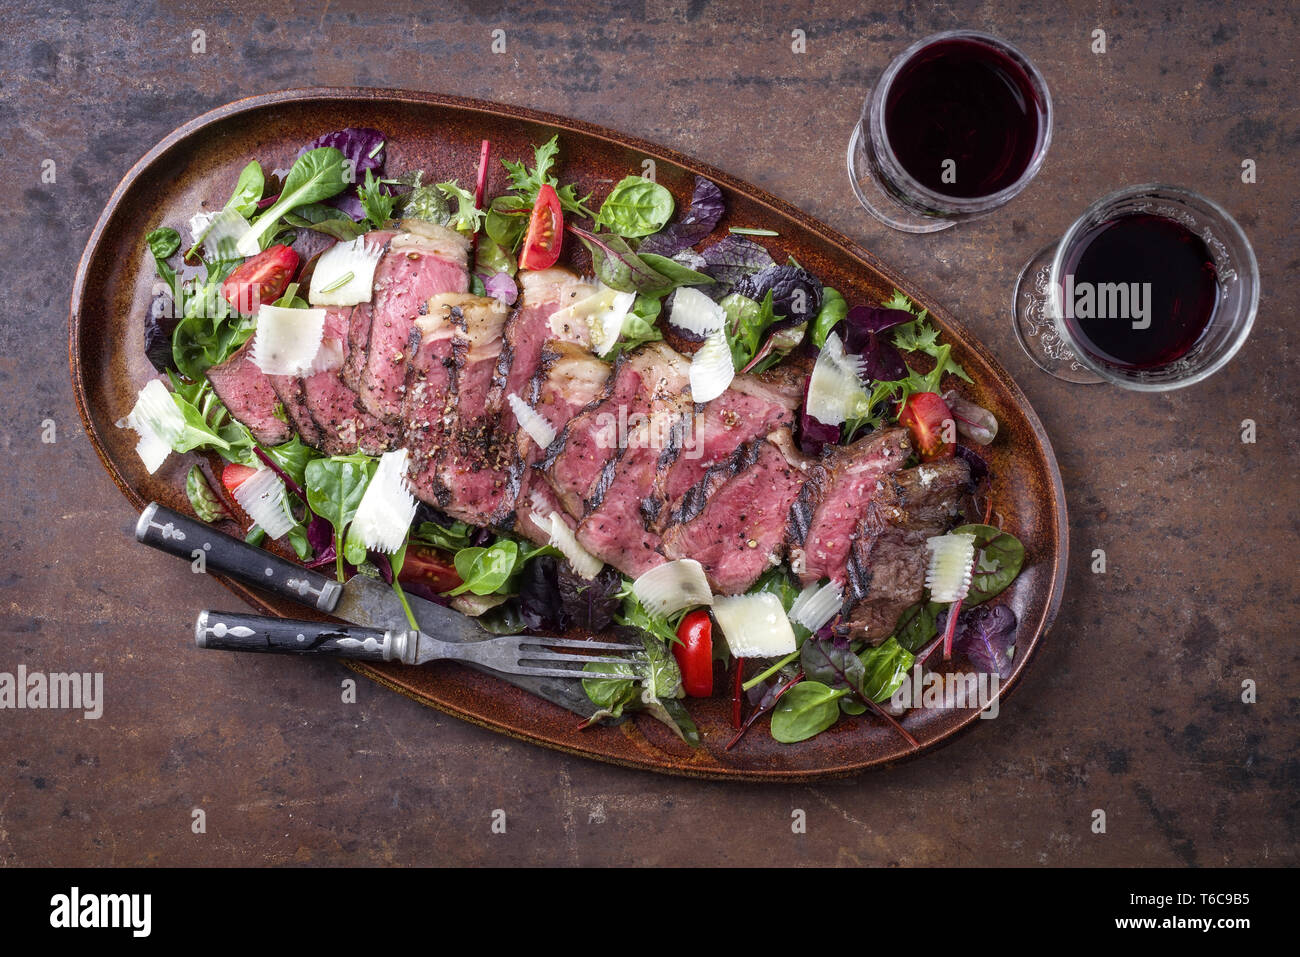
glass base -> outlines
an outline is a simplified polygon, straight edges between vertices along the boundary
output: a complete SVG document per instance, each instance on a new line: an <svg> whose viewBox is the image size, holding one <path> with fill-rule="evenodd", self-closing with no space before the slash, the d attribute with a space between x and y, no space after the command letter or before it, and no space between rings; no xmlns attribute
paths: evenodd
<svg viewBox="0 0 1300 957"><path fill-rule="evenodd" d="M855 195L862 206L877 219L893 229L911 233L931 233L950 228L956 223L952 220L918 214L902 205L877 182L866 155L865 145L861 143L863 124L859 123L854 130L848 147L847 162L849 179Z"/></svg>
<svg viewBox="0 0 1300 957"><path fill-rule="evenodd" d="M1051 266L1058 244L1054 243L1037 252L1022 269L1015 286L1012 304L1015 330L1022 349L1040 369L1063 381L1079 384L1095 384L1104 381L1080 362L1059 334L1048 308L1049 285Z"/></svg>

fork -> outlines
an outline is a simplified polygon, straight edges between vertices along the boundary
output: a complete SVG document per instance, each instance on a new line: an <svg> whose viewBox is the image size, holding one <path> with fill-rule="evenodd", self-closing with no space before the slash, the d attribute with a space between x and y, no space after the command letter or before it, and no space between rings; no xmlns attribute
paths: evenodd
<svg viewBox="0 0 1300 957"><path fill-rule="evenodd" d="M589 672L558 665L632 664L627 658L551 651L546 649L564 649L579 652L643 652L641 645L521 635L504 636L457 643L442 641L418 630L388 630L349 625L205 610L200 613L195 623L195 642L198 648L307 655L325 655L373 661L398 661L412 666L435 660L458 660L505 673L546 677L593 678L632 678L631 673Z"/></svg>

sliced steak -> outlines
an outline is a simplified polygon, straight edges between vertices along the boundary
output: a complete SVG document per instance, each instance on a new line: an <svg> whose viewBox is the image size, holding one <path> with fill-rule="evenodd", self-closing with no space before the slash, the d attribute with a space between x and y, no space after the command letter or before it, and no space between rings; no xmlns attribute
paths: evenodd
<svg viewBox="0 0 1300 957"><path fill-rule="evenodd" d="M341 373L344 383L355 392L360 389L361 377L365 367L370 334L372 307L371 301L355 305L349 318L346 356ZM380 247L385 252L376 267L374 285L387 284L387 278L401 266L400 257L390 255L389 243L396 234L393 230L378 230L366 234L366 242Z"/></svg>
<svg viewBox="0 0 1300 957"><path fill-rule="evenodd" d="M549 341L568 342L586 346L590 341L587 323L562 323L555 329L550 320L560 310L593 294L596 288L565 268L553 268L537 271L523 271L519 273L520 299L506 326L496 375L506 395L513 394L531 404L527 391L543 362L543 349ZM499 426L502 443L508 443L516 434L517 422L508 402L503 406Z"/></svg>
<svg viewBox="0 0 1300 957"><path fill-rule="evenodd" d="M643 505L643 512L651 516L651 527L662 531L684 494L702 479L711 466L727 459L743 444L779 429L792 427L799 398L785 396L767 386L760 377L738 376L724 393L706 404L693 415L680 442L660 461L660 471L651 495Z"/></svg>
<svg viewBox="0 0 1300 957"><path fill-rule="evenodd" d="M435 309L420 317L411 332L409 368L402 408L402 427L405 445L410 453L409 484L417 498L441 510L450 498L438 480L439 466L456 423L456 376L459 364L468 345L466 338L461 335L463 320L449 309Z"/></svg>
<svg viewBox="0 0 1300 957"><path fill-rule="evenodd" d="M605 462L596 481L586 497L587 509L575 532L579 542L588 552L634 577L665 561L658 549L660 536L647 528L640 506L653 489L661 460L681 437L683 421L692 409L688 394L689 365L683 357L660 342L639 348L629 362L639 368L641 385L626 406L618 410L627 425L619 429L620 447Z"/></svg>
<svg viewBox="0 0 1300 957"><path fill-rule="evenodd" d="M369 455L378 455L401 445L401 427L384 423L360 408L357 395L343 383L339 369L321 372L299 380L303 404L314 423L319 435L319 449L329 455L344 455L359 451Z"/></svg>
<svg viewBox="0 0 1300 957"><path fill-rule="evenodd" d="M233 417L247 427L259 443L270 446L278 445L291 439L293 432L281 402L270 380L251 359L252 340L250 339L224 362L209 369L207 375L214 391Z"/></svg>
<svg viewBox="0 0 1300 957"><path fill-rule="evenodd" d="M495 441L504 396L493 380L503 342L502 336L509 311L499 300L464 294L446 294L433 297L428 304L429 316L445 315L456 330L448 386L455 403L447 418L446 450L438 466L437 483L443 510L452 517L479 526L502 523L512 514L519 484L519 475L512 449Z"/></svg>
<svg viewBox="0 0 1300 957"><path fill-rule="evenodd" d="M464 293L468 288L468 241L458 233L444 228L412 220L403 225L405 230L392 237L376 271L364 368L360 375L357 390L363 408L382 421L395 424L400 421L407 378L410 337L416 318L424 312L431 297L441 293Z"/></svg>
<svg viewBox="0 0 1300 957"><path fill-rule="evenodd" d="M313 416L307 402L303 380L299 377L287 375L269 375L267 377L292 425L303 443L317 449L323 448L323 438L322 433Z"/></svg>
<svg viewBox="0 0 1300 957"><path fill-rule="evenodd" d="M791 511L790 543L794 549L794 569L804 585L826 578L844 585L851 541L858 524L883 477L901 468L911 450L907 429L892 428L876 432L845 446L827 446L820 461L811 469L809 479Z"/></svg>
<svg viewBox="0 0 1300 957"><path fill-rule="evenodd" d="M969 492L970 472L965 460L947 457L883 477L854 534L848 568L844 619L840 627L850 636L878 642L891 634L901 613L921 599L928 560L925 539L945 532L960 516L960 501Z"/></svg>
<svg viewBox="0 0 1300 957"><path fill-rule="evenodd" d="M599 397L571 419L548 449L544 459L535 466L543 472L566 511L576 518L581 518L587 510L587 501L608 462L618 454L620 434L626 437L631 407L639 393L650 394L653 390L656 364L685 365L682 357L658 342L618 357Z"/></svg>
<svg viewBox="0 0 1300 957"><path fill-rule="evenodd" d="M685 494L662 538L662 553L670 559L693 558L700 562L714 592L737 595L749 589L765 570L781 560L788 513L804 482L803 462L789 460L781 445L794 455L792 443L777 443L765 437L743 444L728 459L711 467L699 483Z"/></svg>

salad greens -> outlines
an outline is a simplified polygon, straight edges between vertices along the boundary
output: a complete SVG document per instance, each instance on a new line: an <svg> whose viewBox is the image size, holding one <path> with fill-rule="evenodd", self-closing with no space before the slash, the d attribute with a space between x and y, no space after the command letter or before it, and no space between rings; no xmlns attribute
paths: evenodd
<svg viewBox="0 0 1300 957"><path fill-rule="evenodd" d="M867 414L836 427L821 424L802 411L800 442L843 442L897 421L901 404L917 393L939 393L945 376L971 381L927 315L898 290L880 305L853 305L790 257L781 262L750 236L776 237L775 231L731 225L721 240L702 246L722 221L726 205L718 185L698 176L689 206L673 223L676 203L670 190L640 175L625 176L598 204L557 178L558 136L535 148L532 165L503 159L509 188L495 197L484 196L485 164L474 193L453 180L427 184L420 169L392 177L383 173L385 138L379 130L355 128L321 136L298 155L277 195L266 196L268 182L258 161L245 166L223 211L222 234L239 233L238 253L248 257L304 229L344 243L399 218L420 219L459 231L474 242L471 288L512 303L518 294L519 255L543 186L556 190L568 233L589 252L595 277L611 289L636 295L605 360L662 338L666 298L682 287L697 289L720 307L726 346L736 373L761 373L792 353L816 357L834 331L862 374ZM609 629L643 649L622 663L587 667L619 678L583 678L582 686L598 710L592 721L645 711L694 745L701 737L685 707L678 627L691 608L663 618L649 612L617 569L607 565L592 579L581 578L560 551L425 510L392 556L369 551L352 529L357 510L379 462L365 454L325 456L295 437L264 449L221 403L206 378L206 370L230 357L255 332L255 317L240 315L222 296L222 285L240 263L222 243L195 243L192 254L203 248L201 276L179 283L171 260L183 246L179 232L163 225L144 238L156 270L178 299L170 339L170 394L183 424L167 433L173 451L208 450L235 464L272 467L285 483L295 524L285 540L311 568L332 564L341 582L351 567L390 582L416 628L399 576L408 573L408 587L478 615L485 629L499 634L533 630L600 632ZM735 679L757 705L745 727L770 712L772 737L783 744L804 741L834 726L843 716L876 713L903 683L950 613L948 605L922 600L901 615L891 635L873 647L844 635L837 615L815 633L793 621L797 650L779 660L750 663ZM957 616L955 646L976 666L1003 673L1014 655L1015 614L986 604L1014 581L1024 563L1024 547L1012 534L978 523L953 530L975 536L976 560L970 588ZM197 464L186 475L186 492L197 515L210 523L232 517L225 503ZM775 594L788 615L801 590L787 566L769 568L750 590ZM298 288L303 274L297 267L276 290L277 306L308 307ZM730 659L725 641L714 640L712 658ZM915 371L916 356L929 359L929 372ZM265 533L253 526L247 539L261 542ZM989 412L973 407L982 427ZM979 434L995 435L996 420Z"/></svg>

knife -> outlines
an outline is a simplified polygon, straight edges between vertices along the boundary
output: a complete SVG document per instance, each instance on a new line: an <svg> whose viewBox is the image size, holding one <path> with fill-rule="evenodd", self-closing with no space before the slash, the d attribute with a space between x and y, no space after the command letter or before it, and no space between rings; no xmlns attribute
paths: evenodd
<svg viewBox="0 0 1300 957"><path fill-rule="evenodd" d="M290 599L356 625L405 632L411 626L392 586L359 574L341 583L221 532L155 502L145 507L136 526L135 539L159 550L195 562L202 556L203 567L279 596ZM420 630L448 642L478 641L495 637L469 617L415 595L405 596ZM576 680L507 674L470 665L589 719L597 710Z"/></svg>

